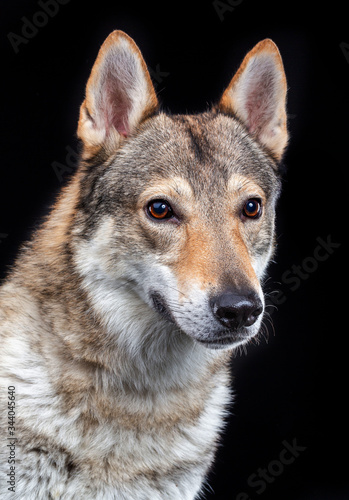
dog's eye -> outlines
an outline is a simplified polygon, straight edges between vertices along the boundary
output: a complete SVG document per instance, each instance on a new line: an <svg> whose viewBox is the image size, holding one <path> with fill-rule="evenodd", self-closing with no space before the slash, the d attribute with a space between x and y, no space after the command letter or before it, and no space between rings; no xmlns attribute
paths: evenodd
<svg viewBox="0 0 349 500"><path fill-rule="evenodd" d="M244 204L243 211L243 215L246 217L255 219L261 216L261 201L257 199L250 199Z"/></svg>
<svg viewBox="0 0 349 500"><path fill-rule="evenodd" d="M150 216L155 219L159 220L168 219L172 217L173 216L173 212L171 207L168 202L167 202L163 200L156 200L149 203L147 209Z"/></svg>

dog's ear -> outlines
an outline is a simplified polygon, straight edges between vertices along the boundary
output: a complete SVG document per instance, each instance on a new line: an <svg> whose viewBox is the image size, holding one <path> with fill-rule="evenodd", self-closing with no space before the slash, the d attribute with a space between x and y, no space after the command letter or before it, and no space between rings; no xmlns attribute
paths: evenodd
<svg viewBox="0 0 349 500"><path fill-rule="evenodd" d="M121 31L115 31L110 34L101 47L86 86L86 97L80 109L80 115L78 129L78 135L84 143L84 155L88 156L98 150L101 146L117 148L122 140L132 134L143 120L157 111L158 101L145 63L140 51L134 41L127 35Z"/></svg>
<svg viewBox="0 0 349 500"><path fill-rule="evenodd" d="M288 140L286 112L286 97L287 87L285 74L281 57L277 47L271 39L265 39L257 44L246 56L237 72L224 92L217 108L226 113L236 115L245 125L251 134L274 156L276 160L280 160Z"/></svg>

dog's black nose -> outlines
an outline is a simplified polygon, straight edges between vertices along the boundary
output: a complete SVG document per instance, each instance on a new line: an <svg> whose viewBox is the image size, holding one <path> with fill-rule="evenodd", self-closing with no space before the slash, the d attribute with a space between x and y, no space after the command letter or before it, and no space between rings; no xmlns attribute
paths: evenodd
<svg viewBox="0 0 349 500"><path fill-rule="evenodd" d="M263 305L258 295L254 292L241 293L234 291L227 291L219 295L213 297L210 301L210 305L213 313L217 320L224 326L232 330L235 330L242 327L253 325L263 310Z"/></svg>

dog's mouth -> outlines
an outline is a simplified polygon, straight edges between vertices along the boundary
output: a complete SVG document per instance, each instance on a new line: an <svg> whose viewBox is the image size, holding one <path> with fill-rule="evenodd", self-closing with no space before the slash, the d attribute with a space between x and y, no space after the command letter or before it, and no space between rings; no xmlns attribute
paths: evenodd
<svg viewBox="0 0 349 500"><path fill-rule="evenodd" d="M232 348L245 343L257 334L254 332L252 333L245 328L240 329L242 330L236 331L232 331L228 334L225 332L218 334L213 335L209 337L205 338L196 337L195 339L201 344L211 349L222 349L230 347Z"/></svg>
<svg viewBox="0 0 349 500"><path fill-rule="evenodd" d="M174 318L165 300L161 294L157 292L152 292L151 294L151 298L153 305L154 309L165 319L170 322L175 324L176 323Z"/></svg>
<svg viewBox="0 0 349 500"><path fill-rule="evenodd" d="M160 314L163 319L175 325L185 334L190 336L194 340L210 349L222 349L232 347L243 344L256 335L258 329L251 327L241 327L237 329L224 328L221 324L218 328L212 324L206 328L204 326L201 328L196 325L195 331L191 332L187 331L187 328L183 328L175 318L163 295L156 291L153 291L150 295L153 308L156 312Z"/></svg>

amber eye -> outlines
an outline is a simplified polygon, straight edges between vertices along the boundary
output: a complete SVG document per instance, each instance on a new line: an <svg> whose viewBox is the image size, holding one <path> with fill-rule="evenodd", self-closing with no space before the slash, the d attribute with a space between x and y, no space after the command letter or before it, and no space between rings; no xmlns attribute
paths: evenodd
<svg viewBox="0 0 349 500"><path fill-rule="evenodd" d="M149 215L153 218L157 220L169 219L173 216L173 212L171 206L166 201L162 200L155 200L149 203L147 208Z"/></svg>
<svg viewBox="0 0 349 500"><path fill-rule="evenodd" d="M257 199L250 199L244 204L243 211L243 215L246 217L255 219L261 216L261 201Z"/></svg>

